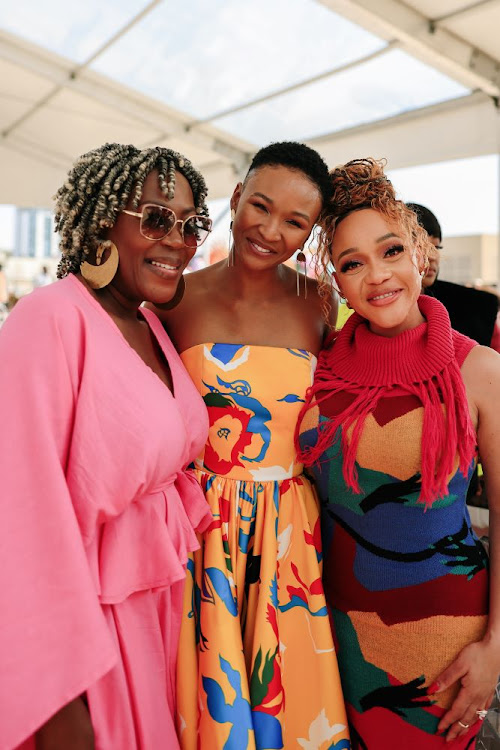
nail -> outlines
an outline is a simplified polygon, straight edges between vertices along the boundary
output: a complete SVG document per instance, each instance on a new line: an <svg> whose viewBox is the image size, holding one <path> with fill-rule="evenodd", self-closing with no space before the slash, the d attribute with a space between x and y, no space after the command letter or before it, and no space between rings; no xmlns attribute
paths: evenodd
<svg viewBox="0 0 500 750"><path fill-rule="evenodd" d="M430 685L427 689L427 694L431 694L436 693L440 686L440 682L436 681Z"/></svg>

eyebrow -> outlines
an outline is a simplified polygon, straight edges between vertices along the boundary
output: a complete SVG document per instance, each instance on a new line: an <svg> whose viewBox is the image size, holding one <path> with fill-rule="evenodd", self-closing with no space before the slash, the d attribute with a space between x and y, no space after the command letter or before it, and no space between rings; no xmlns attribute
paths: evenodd
<svg viewBox="0 0 500 750"><path fill-rule="evenodd" d="M375 240L377 244L378 243L382 242L392 237L400 239L399 236L393 233L388 233ZM357 251L360 248L354 247L345 250L338 256L337 263L343 257L348 254L350 254Z"/></svg>
<svg viewBox="0 0 500 750"><path fill-rule="evenodd" d="M259 192L254 192L250 197L259 197L263 199L270 204L273 205L274 201L270 198L264 194ZM303 218L307 221L311 220L309 215L305 213L297 211L292 211L291 214L299 216Z"/></svg>
<svg viewBox="0 0 500 750"><path fill-rule="evenodd" d="M152 205L165 208L169 208L171 211L170 207L165 204L154 201L148 200L141 200L138 205L138 208L146 204ZM190 213L195 212L196 214L197 207L193 206L187 208L182 211L182 215L186 215Z"/></svg>

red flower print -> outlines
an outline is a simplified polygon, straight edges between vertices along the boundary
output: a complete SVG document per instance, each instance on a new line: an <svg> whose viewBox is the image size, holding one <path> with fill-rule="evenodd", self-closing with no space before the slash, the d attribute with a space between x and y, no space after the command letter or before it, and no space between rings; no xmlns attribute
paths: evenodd
<svg viewBox="0 0 500 750"><path fill-rule="evenodd" d="M246 431L251 415L235 405L228 399L222 397L225 403L220 405L211 404L206 398L209 418L209 433L204 456L204 465L212 472L222 475L228 474L233 466L244 466L238 459L252 440L252 434Z"/></svg>

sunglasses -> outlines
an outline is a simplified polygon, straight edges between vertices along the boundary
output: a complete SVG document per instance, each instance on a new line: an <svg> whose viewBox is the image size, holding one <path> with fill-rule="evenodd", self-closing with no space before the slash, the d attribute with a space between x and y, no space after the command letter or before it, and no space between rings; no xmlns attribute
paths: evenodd
<svg viewBox="0 0 500 750"><path fill-rule="evenodd" d="M180 224L180 233L185 245L192 248L201 246L212 229L212 220L207 217L198 215L192 216L184 220L178 219L175 213L169 208L155 204L143 204L141 213L123 209L122 213L139 218L140 222L139 230L142 236L151 241L159 241L171 233L176 225Z"/></svg>

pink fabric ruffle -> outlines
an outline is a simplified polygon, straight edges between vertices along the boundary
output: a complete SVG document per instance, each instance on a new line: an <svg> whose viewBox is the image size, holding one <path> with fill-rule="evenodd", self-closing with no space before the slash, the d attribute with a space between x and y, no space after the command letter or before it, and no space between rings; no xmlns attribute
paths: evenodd
<svg viewBox="0 0 500 750"><path fill-rule="evenodd" d="M171 585L185 578L185 569L189 553L199 548L197 533L202 533L211 521L211 514L200 487L191 473L184 473L135 501L119 516L106 522L87 548L89 564L100 601L104 604L118 604L137 591L154 590Z"/></svg>

